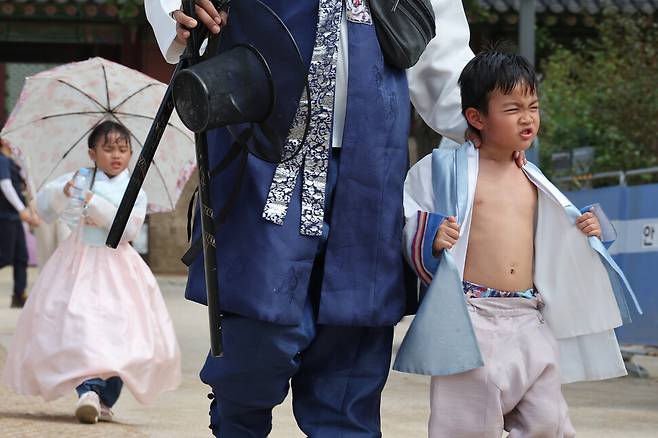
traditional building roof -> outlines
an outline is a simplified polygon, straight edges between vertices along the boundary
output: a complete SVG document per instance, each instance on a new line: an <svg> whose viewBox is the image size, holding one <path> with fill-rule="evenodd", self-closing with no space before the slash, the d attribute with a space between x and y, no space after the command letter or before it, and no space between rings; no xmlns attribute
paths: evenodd
<svg viewBox="0 0 658 438"><path fill-rule="evenodd" d="M536 11L540 14L574 14L578 15L583 14L594 15L599 14L608 9L630 14L635 13L643 13L651 15L658 11L658 0L536 0ZM498 13L518 12L521 0L478 0L483 9Z"/></svg>
<svg viewBox="0 0 658 438"><path fill-rule="evenodd" d="M0 19L53 19L88 20L115 21L119 19L120 13L120 6L116 5L124 2L121 1L117 2L109 0L0 0ZM132 8L128 13L129 16L136 17L140 15L143 8Z"/></svg>

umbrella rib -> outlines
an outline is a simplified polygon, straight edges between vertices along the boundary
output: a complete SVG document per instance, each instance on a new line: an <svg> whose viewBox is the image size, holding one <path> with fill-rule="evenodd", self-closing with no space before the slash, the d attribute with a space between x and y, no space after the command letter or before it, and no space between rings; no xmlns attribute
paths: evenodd
<svg viewBox="0 0 658 438"><path fill-rule="evenodd" d="M52 118L68 116L88 115L99 114L105 114L107 111L91 111L87 112L79 112L56 114L41 117L38 119L32 120L14 128L5 131L3 135L7 135L13 132L23 128L34 123L44 120Z"/></svg>
<svg viewBox="0 0 658 438"><path fill-rule="evenodd" d="M125 98L125 99L113 107L112 107L111 111L113 112L119 107L125 103L133 97L150 87L157 85L161 85L159 84L148 84L143 87L139 89Z"/></svg>
<svg viewBox="0 0 658 438"><path fill-rule="evenodd" d="M68 148L64 153L59 161L53 167L47 176L43 180L43 182L37 190L37 193L49 179L59 165L75 147L75 146L79 144L81 140L87 136L102 120L99 120L81 136L73 144L73 145Z"/></svg>
<svg viewBox="0 0 658 438"><path fill-rule="evenodd" d="M148 119L152 121L155 120L154 117L147 116L138 114L119 112L113 112L113 114L124 116L140 118ZM167 122L167 126L168 126L178 131L192 140L188 132L176 126L169 122Z"/></svg>
<svg viewBox="0 0 658 438"><path fill-rule="evenodd" d="M57 79L57 81L77 91L95 103L104 110L109 112L109 109L105 107L93 97L89 94L81 90L77 87L63 80L59 79Z"/></svg>
<svg viewBox="0 0 658 438"><path fill-rule="evenodd" d="M158 166L154 158L152 164L155 168L165 188L165 192L172 210L175 209L175 206L167 188L166 180L164 178L161 171ZM139 145L141 150L143 148L143 144L132 132L129 128L122 123L115 113L110 113L112 117L116 119L117 123L119 123L125 127L129 132L131 136Z"/></svg>
<svg viewBox="0 0 658 438"><path fill-rule="evenodd" d="M104 64L103 65L101 61L102 73L103 71L105 90L106 91L107 107L106 107L110 112L111 104L110 106L109 88L108 83L106 70Z"/></svg>

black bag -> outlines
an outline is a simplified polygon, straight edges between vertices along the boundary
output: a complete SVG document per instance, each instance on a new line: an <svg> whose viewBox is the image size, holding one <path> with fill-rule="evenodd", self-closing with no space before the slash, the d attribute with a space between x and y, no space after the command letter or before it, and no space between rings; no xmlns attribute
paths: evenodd
<svg viewBox="0 0 658 438"><path fill-rule="evenodd" d="M369 4L373 21L385 61L391 65L401 69L406 69L416 64L429 42L435 35L435 17L430 0L369 0Z"/></svg>

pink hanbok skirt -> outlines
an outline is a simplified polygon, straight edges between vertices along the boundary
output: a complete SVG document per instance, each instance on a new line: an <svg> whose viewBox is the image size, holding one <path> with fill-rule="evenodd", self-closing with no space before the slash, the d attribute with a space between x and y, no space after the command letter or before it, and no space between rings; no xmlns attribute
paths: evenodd
<svg viewBox="0 0 658 438"><path fill-rule="evenodd" d="M48 401L72 393L76 387L86 379L119 376L138 402L149 404L163 391L175 389L180 383L180 353L172 322L153 274L135 250L127 243L121 243L116 250L105 247L93 247L82 244L77 232L63 242L44 266L21 313L8 353L7 360L2 376L2 382L20 394L41 396Z"/></svg>

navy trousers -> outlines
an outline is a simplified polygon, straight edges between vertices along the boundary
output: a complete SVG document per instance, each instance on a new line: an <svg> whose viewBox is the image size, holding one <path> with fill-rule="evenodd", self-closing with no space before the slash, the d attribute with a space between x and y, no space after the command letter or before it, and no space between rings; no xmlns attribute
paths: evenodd
<svg viewBox="0 0 658 438"><path fill-rule="evenodd" d="M0 268L10 265L13 265L13 277L14 281L13 294L20 297L25 291L27 286L27 272L28 256L25 233L22 222L19 220L0 219L0 233L3 235L0 238Z"/></svg>
<svg viewBox="0 0 658 438"><path fill-rule="evenodd" d="M314 438L362 438L380 437L380 399L389 371L394 327L353 327L318 325L316 321L326 240L329 236L331 202L338 175L340 150L333 150L328 173L324 231L312 272L308 297L301 324L294 326L284 326L234 315L223 317L224 357L216 358L209 355L201 372L201 380L212 388L210 410L210 426L214 435L224 438L266 437L272 429L272 409L283 402L291 386L292 390L294 415L301 430L308 436Z"/></svg>
<svg viewBox="0 0 658 438"><path fill-rule="evenodd" d="M272 409L285 400L291 382L294 414L300 428L307 436L315 438L362 437L380 437L380 397L389 371L393 333L393 328L378 328L319 326L315 324L312 308L309 304L302 323L297 327L281 326L237 316L225 317L223 328L225 356L221 358L208 357L201 373L201 380L212 387L210 411L210 426L214 435L224 438L266 437L272 429Z"/></svg>

